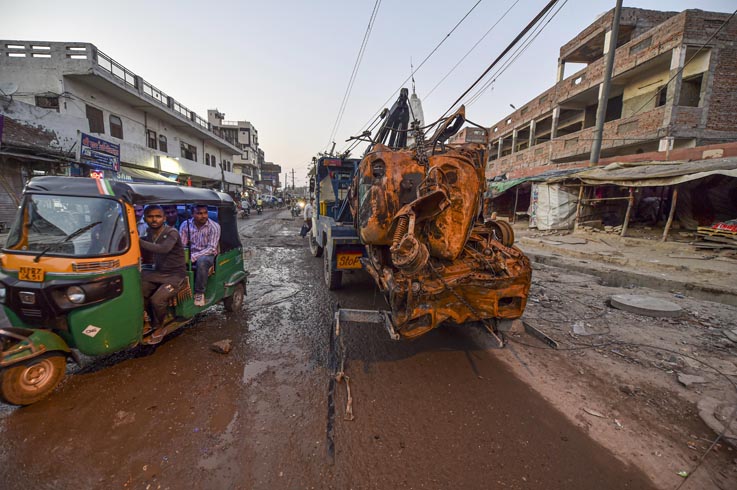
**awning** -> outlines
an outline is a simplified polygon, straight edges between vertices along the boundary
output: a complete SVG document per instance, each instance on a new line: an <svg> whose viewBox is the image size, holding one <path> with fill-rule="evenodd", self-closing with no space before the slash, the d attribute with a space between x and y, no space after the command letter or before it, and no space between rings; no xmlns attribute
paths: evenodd
<svg viewBox="0 0 737 490"><path fill-rule="evenodd" d="M145 170L128 167L121 167L119 172L114 180L129 182L161 183L172 184L177 184L176 178L168 178L156 172Z"/></svg>
<svg viewBox="0 0 737 490"><path fill-rule="evenodd" d="M723 175L737 178L737 157L726 157L686 162L682 161L627 163L613 163L604 167L595 168L564 177L548 179L548 182L559 182L564 180L575 179L587 184L594 185L612 184L624 187L634 187L669 186L700 179L713 175Z"/></svg>

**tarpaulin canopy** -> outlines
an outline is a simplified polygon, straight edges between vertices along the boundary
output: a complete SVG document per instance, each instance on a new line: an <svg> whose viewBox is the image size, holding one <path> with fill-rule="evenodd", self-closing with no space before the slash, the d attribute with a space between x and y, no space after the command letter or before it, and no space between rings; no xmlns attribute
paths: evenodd
<svg viewBox="0 0 737 490"><path fill-rule="evenodd" d="M603 167L580 171L572 175L547 179L547 182L560 182L575 179L585 184L596 185L611 184L626 187L670 186L704 178L713 175L723 175L737 178L737 157L727 157L684 162L684 161L624 163L613 163Z"/></svg>
<svg viewBox="0 0 737 490"><path fill-rule="evenodd" d="M580 167L573 169L551 170L536 175L501 181L494 181L488 182L487 191L484 198L494 198L498 197L507 191L517 186L526 182L540 182L547 181L548 179L566 176L581 171Z"/></svg>

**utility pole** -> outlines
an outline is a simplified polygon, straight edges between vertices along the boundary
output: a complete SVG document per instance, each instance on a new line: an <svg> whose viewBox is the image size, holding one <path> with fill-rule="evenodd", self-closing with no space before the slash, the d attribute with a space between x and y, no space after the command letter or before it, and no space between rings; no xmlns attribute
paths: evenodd
<svg viewBox="0 0 737 490"><path fill-rule="evenodd" d="M293 169L291 170L292 178L292 190L296 189L295 188L295 170Z"/></svg>
<svg viewBox="0 0 737 490"><path fill-rule="evenodd" d="M599 161L602 142L603 129L610 90L611 79L615 54L616 49L622 4L622 0L616 0L616 4L609 39L604 78L603 82L600 86L598 107L597 112L596 126L590 154L590 166L595 166Z"/></svg>

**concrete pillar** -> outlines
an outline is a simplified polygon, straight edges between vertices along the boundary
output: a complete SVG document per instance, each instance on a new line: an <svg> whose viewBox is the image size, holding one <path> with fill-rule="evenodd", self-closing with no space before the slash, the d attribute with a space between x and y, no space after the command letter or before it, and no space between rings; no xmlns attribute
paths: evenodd
<svg viewBox="0 0 737 490"><path fill-rule="evenodd" d="M530 148L534 145L535 137L536 123L534 119L530 121L529 128L529 135L528 148Z"/></svg>
<svg viewBox="0 0 737 490"><path fill-rule="evenodd" d="M558 61L557 71L556 82L557 83L561 82L563 80L565 71L565 62L563 61L559 58Z"/></svg>
<svg viewBox="0 0 737 490"><path fill-rule="evenodd" d="M556 106L553 110L552 116L551 129L551 137L550 135L551 141L557 137L557 130L559 122L560 114L560 106Z"/></svg>
<svg viewBox="0 0 737 490"><path fill-rule="evenodd" d="M663 127L669 126L674 118L678 106L680 101L680 94L682 82L682 73L685 62L686 52L686 45L681 45L674 48L672 51L669 79L672 78L667 87L667 95L664 114Z"/></svg>
<svg viewBox="0 0 737 490"><path fill-rule="evenodd" d="M502 149L504 141L504 138L500 137L498 140L498 146L497 155L497 159L501 158L502 156Z"/></svg>
<svg viewBox="0 0 737 490"><path fill-rule="evenodd" d="M515 153L516 151L517 138L518 134L518 130L515 128L512 133L512 146L511 153Z"/></svg>

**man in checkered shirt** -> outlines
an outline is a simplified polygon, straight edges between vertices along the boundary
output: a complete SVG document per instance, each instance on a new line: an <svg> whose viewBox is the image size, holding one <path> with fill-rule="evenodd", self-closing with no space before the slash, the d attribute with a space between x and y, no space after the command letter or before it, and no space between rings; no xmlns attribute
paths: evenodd
<svg viewBox="0 0 737 490"><path fill-rule="evenodd" d="M219 243L221 232L220 226L215 222L209 219L207 206L198 204L193 207L193 217L182 224L179 232L184 246L189 247L192 266L195 273L194 298L194 305L201 307L205 305L205 293L209 271L213 267L219 248Z"/></svg>

